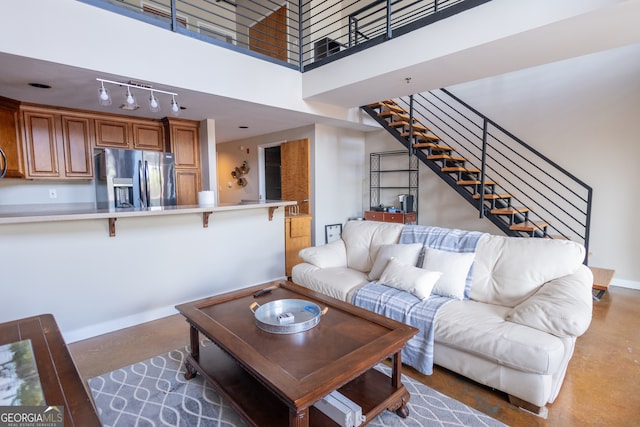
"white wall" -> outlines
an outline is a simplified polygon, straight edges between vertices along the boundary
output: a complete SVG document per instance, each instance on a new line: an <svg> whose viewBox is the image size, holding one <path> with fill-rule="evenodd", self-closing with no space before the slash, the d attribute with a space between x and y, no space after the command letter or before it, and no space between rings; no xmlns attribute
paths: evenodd
<svg viewBox="0 0 640 427"><path fill-rule="evenodd" d="M201 215L190 214L162 217L119 218L116 223L116 237L109 237L107 219L10 225L0 225L0 280L3 292L0 302L0 322L43 313L53 313L66 340L71 342L176 313L176 304L284 277L284 208L278 208L272 221L268 221L268 209L259 209L216 212L210 216L208 228L203 228Z"/></svg>
<svg viewBox="0 0 640 427"><path fill-rule="evenodd" d="M636 164L640 154L638 139L640 132L640 79L635 79L632 85L620 85L619 81L629 81L628 76L620 74L629 72L636 76L640 75L640 44L577 58L452 87L452 92L585 182L593 188L593 199L589 265L616 269L614 284L640 289L640 264L636 261L640 250L639 234L634 228L640 208L640 200L637 196L640 170ZM420 223L474 229L498 230L491 225L485 227L478 222L476 212L453 191L439 181L428 171L420 174ZM367 151L375 151L382 147L401 148L386 135L375 132L367 137ZM635 63L631 70L621 71L614 65L623 60Z"/></svg>

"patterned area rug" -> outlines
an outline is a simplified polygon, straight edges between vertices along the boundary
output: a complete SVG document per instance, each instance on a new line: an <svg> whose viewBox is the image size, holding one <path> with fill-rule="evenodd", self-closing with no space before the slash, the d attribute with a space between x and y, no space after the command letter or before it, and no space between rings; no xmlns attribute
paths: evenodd
<svg viewBox="0 0 640 427"><path fill-rule="evenodd" d="M88 381L103 427L130 426L147 427L170 426L193 427L197 426L242 427L247 426L237 414L199 375L188 381L184 379L184 359L187 353L186 347L92 378ZM462 426L506 426L500 422L420 383L403 374L402 381L411 395L409 405L410 415L405 420L386 410L367 425L379 427ZM390 375L390 368L380 363L376 368Z"/></svg>

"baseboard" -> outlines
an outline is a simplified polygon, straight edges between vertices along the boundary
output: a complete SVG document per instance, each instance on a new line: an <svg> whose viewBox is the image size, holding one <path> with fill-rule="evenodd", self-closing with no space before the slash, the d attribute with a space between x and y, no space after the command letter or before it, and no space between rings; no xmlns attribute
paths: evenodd
<svg viewBox="0 0 640 427"><path fill-rule="evenodd" d="M640 290L640 282L622 279L617 279L614 277L611 282L611 286L614 286L626 288L638 290Z"/></svg>
<svg viewBox="0 0 640 427"><path fill-rule="evenodd" d="M62 331L62 334L67 344L101 335L107 333L137 325L173 315L178 313L175 307L176 304L187 302L188 301L179 301L175 304L136 314L115 319L105 322L94 324L86 327L68 331ZM288 279L284 276L265 281L264 283L286 280ZM261 283L248 284L246 287L258 285ZM201 298L207 297L212 295L203 295ZM194 301L200 298L193 298ZM230 292L235 289L229 289Z"/></svg>
<svg viewBox="0 0 640 427"><path fill-rule="evenodd" d="M140 324L176 314L175 304L170 306L128 316L70 331L62 333L67 344L94 337L100 335Z"/></svg>

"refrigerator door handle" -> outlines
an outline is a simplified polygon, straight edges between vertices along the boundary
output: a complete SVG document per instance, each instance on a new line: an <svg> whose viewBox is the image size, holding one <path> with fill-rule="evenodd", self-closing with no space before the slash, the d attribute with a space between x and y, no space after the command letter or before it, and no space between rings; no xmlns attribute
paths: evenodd
<svg viewBox="0 0 640 427"><path fill-rule="evenodd" d="M140 159L138 162L138 172L139 184L140 194L139 199L141 203L141 207L147 207L146 186L146 182L145 176L142 165L142 161Z"/></svg>
<svg viewBox="0 0 640 427"><path fill-rule="evenodd" d="M145 160L145 191L147 201L146 202L146 207L150 207L151 203L151 197L150 182L149 165L147 160Z"/></svg>

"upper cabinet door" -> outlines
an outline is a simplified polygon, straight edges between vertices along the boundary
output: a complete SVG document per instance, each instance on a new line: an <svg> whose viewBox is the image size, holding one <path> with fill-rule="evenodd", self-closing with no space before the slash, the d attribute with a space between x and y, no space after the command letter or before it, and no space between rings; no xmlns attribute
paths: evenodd
<svg viewBox="0 0 640 427"><path fill-rule="evenodd" d="M65 176L71 178L93 178L93 137L92 120L86 117L61 115L62 133L62 145L64 157L64 166Z"/></svg>
<svg viewBox="0 0 640 427"><path fill-rule="evenodd" d="M121 121L113 119L105 119L97 118L95 121L95 126L96 138L95 143L96 147L112 148L129 149L133 148L130 135L130 125L128 121Z"/></svg>
<svg viewBox="0 0 640 427"><path fill-rule="evenodd" d="M162 122L132 122L133 148L141 150L163 151L164 145L164 128Z"/></svg>
<svg viewBox="0 0 640 427"><path fill-rule="evenodd" d="M294 201L298 203L300 214L310 214L310 208L309 204L310 196L310 146L309 139L304 139L287 142L281 144L281 185L282 191L281 196L283 200Z"/></svg>
<svg viewBox="0 0 640 427"><path fill-rule="evenodd" d="M37 110L23 110L24 128L24 144L27 161L27 177L33 178L42 177L60 177L59 173L57 153L57 131L54 114Z"/></svg>

